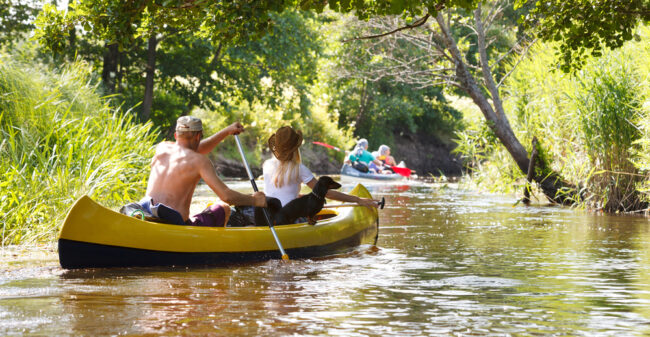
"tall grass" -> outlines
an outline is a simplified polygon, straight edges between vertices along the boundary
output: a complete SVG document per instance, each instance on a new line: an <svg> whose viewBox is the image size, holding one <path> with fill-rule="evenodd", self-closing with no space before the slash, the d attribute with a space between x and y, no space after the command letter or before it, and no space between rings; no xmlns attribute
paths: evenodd
<svg viewBox="0 0 650 337"><path fill-rule="evenodd" d="M640 26L641 41L629 43L621 49L604 53L602 57L590 59L582 70L572 74L566 74L555 70L554 46L546 44L537 46L526 60L520 63L506 84L504 92L505 104L513 129L524 146L529 146L533 136L539 138L542 158L549 166L571 182L582 188L584 199L579 201L579 205L611 212L636 210L645 207L649 188L646 175L650 166L650 157L644 149L650 148L650 137L644 125L650 125L650 105L644 102L650 98L650 87L648 81L650 70L646 60L650 58L650 28ZM484 189L506 192L521 191L524 183L524 174L518 170L496 139L487 144L468 131L462 131L458 137L459 151L474 159L475 144L481 144L481 167L472 180ZM466 122L472 125L484 124L483 119L469 117ZM466 130L481 129L477 125Z"/></svg>
<svg viewBox="0 0 650 337"><path fill-rule="evenodd" d="M41 65L14 61L10 55L0 55L0 206L1 233L2 245L50 241L54 239L69 208L76 199L85 194L110 207L140 197L146 185L147 169L156 135L150 124L138 124L131 113L110 107L109 102L98 95L91 79L89 66L82 63L72 64L59 71L53 71Z"/></svg>
<svg viewBox="0 0 650 337"><path fill-rule="evenodd" d="M609 212L637 210L645 206L636 188L642 177L633 163L633 154L638 152L638 142L641 138L641 132L637 125L644 117L641 107L642 88L640 87L641 79L632 66L631 57L623 52L618 53L609 53L602 58L594 61L594 66L576 78L573 101L575 102L576 113L580 123L585 147L592 169L597 171L589 178L589 188L592 194L599 197L595 206L602 207Z"/></svg>

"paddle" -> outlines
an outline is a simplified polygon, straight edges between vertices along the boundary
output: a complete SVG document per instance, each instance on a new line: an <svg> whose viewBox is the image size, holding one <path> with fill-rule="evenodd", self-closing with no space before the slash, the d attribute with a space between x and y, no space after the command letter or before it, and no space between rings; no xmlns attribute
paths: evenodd
<svg viewBox="0 0 650 337"><path fill-rule="evenodd" d="M311 142L314 144L323 146L341 152L341 148L340 150L339 148L325 143L315 141Z"/></svg>
<svg viewBox="0 0 650 337"><path fill-rule="evenodd" d="M396 167L398 166L383 165L385 166L392 169L394 172L398 174L409 178L412 173L412 170L408 168ZM311 143L333 149L337 151L342 152L342 150L337 147L321 142L314 141Z"/></svg>
<svg viewBox="0 0 650 337"><path fill-rule="evenodd" d="M327 205L323 206L323 208L330 208L349 207L354 207L358 206L360 207L362 206L356 203L341 203L343 204ZM383 209L385 204L385 199L383 196L380 202L378 202L379 209Z"/></svg>
<svg viewBox="0 0 650 337"><path fill-rule="evenodd" d="M283 260L289 260L288 256L285 252L278 237L276 233L267 208L263 208L264 216L279 249ZM241 157L252 185L254 191L258 193L258 188L249 166L245 157L241 143L238 137L238 135L234 135Z"/></svg>

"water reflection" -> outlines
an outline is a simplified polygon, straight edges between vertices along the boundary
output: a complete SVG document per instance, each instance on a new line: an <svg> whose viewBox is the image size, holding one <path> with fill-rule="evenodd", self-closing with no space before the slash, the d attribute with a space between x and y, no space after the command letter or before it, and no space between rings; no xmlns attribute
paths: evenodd
<svg viewBox="0 0 650 337"><path fill-rule="evenodd" d="M381 212L378 248L363 247L352 253L324 259L280 261L202 268L152 268L104 269L63 272L54 264L5 272L0 279L0 335L249 335L280 336L291 335L400 336L443 335L552 335L629 336L650 334L650 249L647 244L650 234L647 219L641 217L596 215L563 208L540 205L530 207L516 206L513 198L473 193L442 186L396 183L389 185L369 185L369 190L377 197L385 196L388 206ZM211 195L199 196L207 201ZM240 190L247 191L243 182Z"/></svg>

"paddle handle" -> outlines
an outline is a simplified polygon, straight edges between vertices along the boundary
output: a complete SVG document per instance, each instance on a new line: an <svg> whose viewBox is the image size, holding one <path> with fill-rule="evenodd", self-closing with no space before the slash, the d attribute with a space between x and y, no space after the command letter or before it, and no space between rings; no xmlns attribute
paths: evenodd
<svg viewBox="0 0 650 337"><path fill-rule="evenodd" d="M234 135L237 146L252 186L254 191L258 193L258 188L246 158L238 135ZM276 233L267 208L262 208L265 219L270 229L278 247L282 256L283 261L290 259L284 250L280 241Z"/></svg>

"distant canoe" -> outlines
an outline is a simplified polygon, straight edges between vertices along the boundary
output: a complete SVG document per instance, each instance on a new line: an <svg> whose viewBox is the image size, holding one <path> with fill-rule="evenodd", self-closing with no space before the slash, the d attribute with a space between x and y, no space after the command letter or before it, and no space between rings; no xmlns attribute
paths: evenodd
<svg viewBox="0 0 650 337"><path fill-rule="evenodd" d="M397 174L384 174L364 173L357 170L350 166L351 165L343 164L341 171L341 177L344 179L355 179L357 180L362 179L372 181L397 181L405 179L405 177L401 175Z"/></svg>
<svg viewBox="0 0 650 337"><path fill-rule="evenodd" d="M116 212L102 206L84 195L72 207L65 220L59 236L58 245L60 264L64 269L111 267L184 265L206 265L274 259L281 257L269 227L208 227L182 226L145 221ZM375 244L378 232L378 210L360 206L355 207L323 209L319 214L323 219L313 226L305 223L274 227L284 248L291 259L325 256L348 251L362 244ZM372 197L365 187L358 185L348 194L366 198Z"/></svg>

